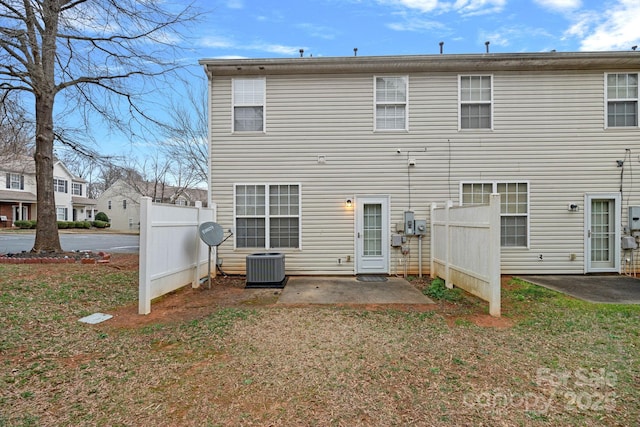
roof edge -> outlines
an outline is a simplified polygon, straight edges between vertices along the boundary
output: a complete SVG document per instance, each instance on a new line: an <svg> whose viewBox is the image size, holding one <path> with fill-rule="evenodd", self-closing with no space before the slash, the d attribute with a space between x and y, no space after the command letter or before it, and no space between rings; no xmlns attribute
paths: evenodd
<svg viewBox="0 0 640 427"><path fill-rule="evenodd" d="M456 54L384 56L316 57L292 58L220 59L202 59L198 62L204 66L209 75L258 75L291 74L352 73L367 72L448 72L549 70L611 70L640 68L640 51L608 51L606 52L564 52L518 53Z"/></svg>

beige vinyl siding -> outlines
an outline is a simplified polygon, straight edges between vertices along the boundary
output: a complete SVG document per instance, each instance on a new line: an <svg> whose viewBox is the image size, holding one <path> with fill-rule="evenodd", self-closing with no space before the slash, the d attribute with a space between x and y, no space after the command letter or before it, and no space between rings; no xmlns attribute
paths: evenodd
<svg viewBox="0 0 640 427"><path fill-rule="evenodd" d="M620 171L614 161L623 158L627 147L639 152L637 129L604 129L604 72L487 72L493 76L493 130L458 130L458 74L454 72L389 74L409 76L409 132L374 132L373 74L266 75L266 126L264 134L231 133L231 77L214 77L211 84L212 108L212 198L219 208L218 220L225 228L233 226L233 185L238 183L301 184L301 249L285 249L287 274L354 274L354 211L345 208L345 199L361 195L390 195L391 233L410 203L417 219L428 219L431 202L443 203L448 198L459 204L459 181L525 181L529 183L529 247L502 249L502 272L506 274L541 273L582 273L584 268L584 193L614 193L620 190ZM244 273L245 256L265 249L234 249L232 239L219 248L225 272ZM417 238L411 238L410 272L417 272ZM423 272L428 273L430 251L428 235L423 241ZM390 274L401 273L398 250L392 250ZM624 205L640 204L637 188L632 190L630 201L626 190ZM575 201L580 207L579 212L568 212L567 205ZM407 169L408 150L417 165ZM317 163L320 154L327 160L324 164ZM624 188L631 185L627 175Z"/></svg>

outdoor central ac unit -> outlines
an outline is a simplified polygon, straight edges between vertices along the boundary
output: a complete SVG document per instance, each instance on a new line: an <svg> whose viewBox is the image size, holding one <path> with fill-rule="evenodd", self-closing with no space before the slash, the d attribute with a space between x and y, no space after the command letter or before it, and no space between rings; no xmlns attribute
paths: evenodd
<svg viewBox="0 0 640 427"><path fill-rule="evenodd" d="M252 285L271 285L282 284L285 279L285 255L281 253L257 253L246 256L246 283Z"/></svg>

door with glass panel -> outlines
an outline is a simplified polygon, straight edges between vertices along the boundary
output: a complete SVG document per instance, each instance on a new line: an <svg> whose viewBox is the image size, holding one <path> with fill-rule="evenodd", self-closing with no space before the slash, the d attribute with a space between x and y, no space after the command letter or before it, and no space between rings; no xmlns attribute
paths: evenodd
<svg viewBox="0 0 640 427"><path fill-rule="evenodd" d="M387 197L360 197L356 199L355 207L356 215L356 233L355 237L356 247L356 274L386 274L389 270L389 201Z"/></svg>
<svg viewBox="0 0 640 427"><path fill-rule="evenodd" d="M585 272L619 272L620 252L619 248L620 234L620 195L587 195L585 205L586 209L585 216L586 225L585 236L586 241L585 250Z"/></svg>

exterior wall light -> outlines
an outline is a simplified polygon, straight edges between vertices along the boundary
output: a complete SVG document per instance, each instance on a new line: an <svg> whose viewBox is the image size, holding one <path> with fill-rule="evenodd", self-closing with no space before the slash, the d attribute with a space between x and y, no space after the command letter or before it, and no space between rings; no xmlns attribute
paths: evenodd
<svg viewBox="0 0 640 427"><path fill-rule="evenodd" d="M347 208L351 208L353 206L352 199L348 198L347 200L346 198L346 206Z"/></svg>

